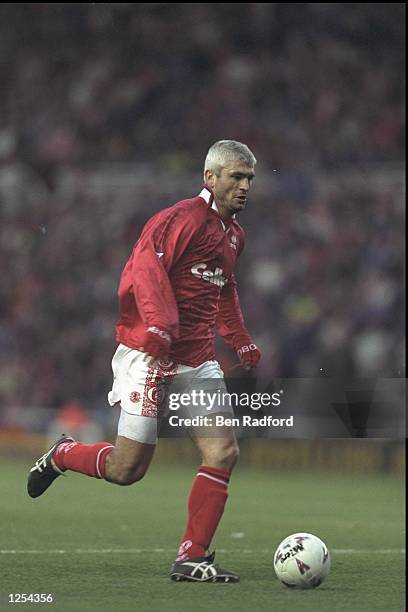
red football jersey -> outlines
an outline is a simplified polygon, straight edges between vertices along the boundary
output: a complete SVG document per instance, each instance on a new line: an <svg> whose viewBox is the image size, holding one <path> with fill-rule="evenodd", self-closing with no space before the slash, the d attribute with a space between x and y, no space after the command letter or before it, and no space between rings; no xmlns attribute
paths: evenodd
<svg viewBox="0 0 408 612"><path fill-rule="evenodd" d="M230 344L236 334L248 333L244 326L233 272L237 256L242 252L244 245L244 232L234 217L228 225L219 215L211 192L205 187L197 197L181 201L157 213L146 223L121 276L118 293L119 297L120 319L116 328L116 340L129 347L142 350L143 337L147 328L153 326L168 332L173 340L169 358L178 363L195 367L215 357L214 329Z"/></svg>

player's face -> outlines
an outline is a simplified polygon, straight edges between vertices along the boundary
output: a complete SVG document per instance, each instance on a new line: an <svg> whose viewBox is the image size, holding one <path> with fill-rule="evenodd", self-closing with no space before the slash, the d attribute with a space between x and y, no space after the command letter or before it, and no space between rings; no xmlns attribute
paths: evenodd
<svg viewBox="0 0 408 612"><path fill-rule="evenodd" d="M238 213L245 208L248 193L254 176L254 168L242 161L237 160L229 162L222 169L218 176L210 171L206 171L206 175L207 183L212 190L217 205L221 215L230 218L233 214Z"/></svg>

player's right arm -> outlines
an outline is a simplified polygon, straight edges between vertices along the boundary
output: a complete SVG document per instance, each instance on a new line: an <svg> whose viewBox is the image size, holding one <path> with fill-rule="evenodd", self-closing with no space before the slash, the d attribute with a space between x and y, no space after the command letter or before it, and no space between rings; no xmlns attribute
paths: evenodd
<svg viewBox="0 0 408 612"><path fill-rule="evenodd" d="M170 208L154 216L145 226L139 239L134 248L131 260L131 275L134 295L138 310L145 328L145 335L143 341L143 350L154 357L162 357L169 353L171 344L179 335L179 320L178 309L169 275L173 267L188 247L194 236L197 227L194 219L191 215L181 214L181 211Z"/></svg>

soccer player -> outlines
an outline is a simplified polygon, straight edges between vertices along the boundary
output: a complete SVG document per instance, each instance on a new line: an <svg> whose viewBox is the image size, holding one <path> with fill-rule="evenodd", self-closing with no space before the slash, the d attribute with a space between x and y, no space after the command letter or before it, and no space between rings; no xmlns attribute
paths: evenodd
<svg viewBox="0 0 408 612"><path fill-rule="evenodd" d="M155 214L146 224L122 273L118 292L120 316L116 329L117 349L112 361L113 385L108 397L111 406L120 402L121 409L116 443L82 444L65 434L37 461L28 474L28 492L31 497L39 497L59 475L71 470L121 485L131 485L144 476L152 459L157 441L158 424L163 413L163 390L190 390L193 383L200 389L222 392L226 390L222 371L215 357L214 329L235 350L244 369L257 367L261 355L244 325L233 269L244 247L244 233L235 216L246 207L248 193L254 177L255 157L246 145L233 140L222 140L211 146L206 157L204 171L204 186L197 197L183 200ZM176 559L172 566L170 576L174 580L237 582L239 575L214 564L214 554L206 554L223 513L228 494L228 483L238 456L238 445L232 428L224 427L214 432L211 426L206 434L192 436L203 460L192 486L188 501L188 519ZM220 402L211 413L231 416L231 407ZM195 407L194 415L208 415L207 405Z"/></svg>

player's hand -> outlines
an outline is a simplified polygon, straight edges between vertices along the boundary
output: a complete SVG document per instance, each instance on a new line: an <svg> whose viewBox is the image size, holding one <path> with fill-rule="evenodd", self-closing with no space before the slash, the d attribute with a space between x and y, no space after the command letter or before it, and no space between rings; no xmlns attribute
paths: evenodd
<svg viewBox="0 0 408 612"><path fill-rule="evenodd" d="M248 371L252 369L257 367L258 364L261 357L261 353L257 346L253 343L250 337L245 335L240 335L235 337L233 343L233 347L238 356L243 368Z"/></svg>
<svg viewBox="0 0 408 612"><path fill-rule="evenodd" d="M144 337L142 350L154 359L166 357L170 350L172 340L169 333L155 326L150 326L146 331Z"/></svg>

